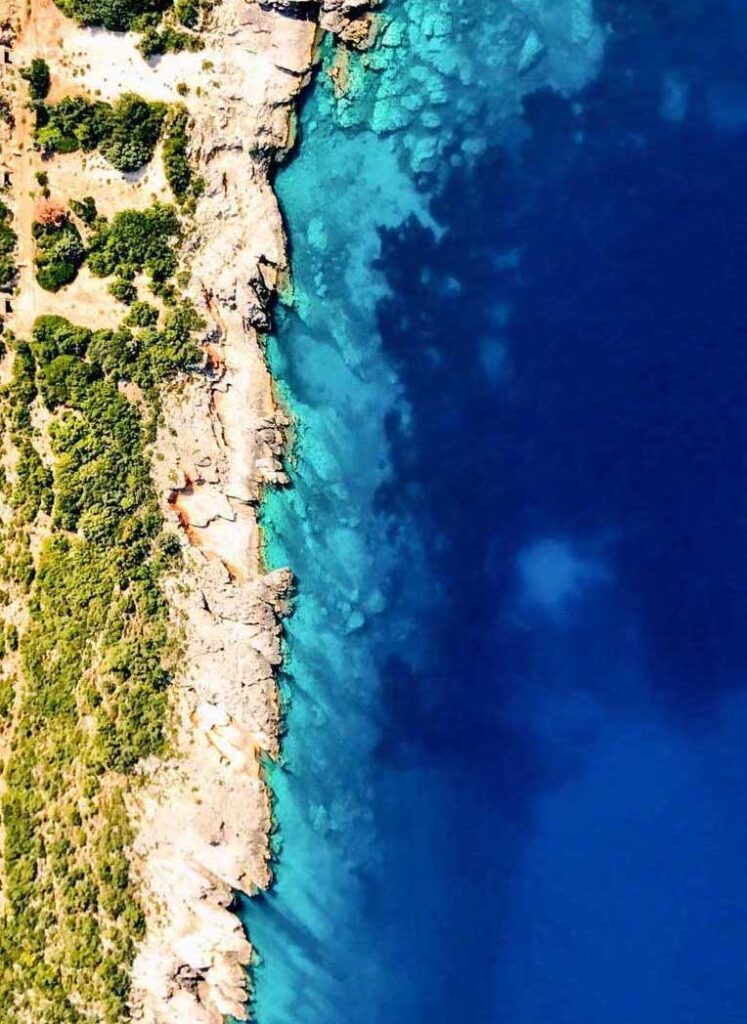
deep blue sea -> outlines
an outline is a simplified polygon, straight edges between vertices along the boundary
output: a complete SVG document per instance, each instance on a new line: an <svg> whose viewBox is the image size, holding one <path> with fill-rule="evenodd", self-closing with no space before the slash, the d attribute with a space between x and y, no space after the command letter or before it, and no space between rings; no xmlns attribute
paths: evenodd
<svg viewBox="0 0 747 1024"><path fill-rule="evenodd" d="M258 1024L736 1024L747 1017L747 3L729 0L389 0L379 48L350 66L350 93L336 99L323 68L302 112L299 150L276 181L292 241L294 288L269 344L271 363L298 423L290 489L272 493L264 505L268 561L292 566L299 582L294 614L287 624L285 757L271 773L278 826L277 887L244 908L244 920L263 960L254 973Z"/></svg>

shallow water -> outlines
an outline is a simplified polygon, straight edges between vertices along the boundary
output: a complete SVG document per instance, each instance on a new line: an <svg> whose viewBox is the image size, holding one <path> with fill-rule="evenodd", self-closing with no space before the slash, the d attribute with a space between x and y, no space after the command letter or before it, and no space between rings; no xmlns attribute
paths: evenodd
<svg viewBox="0 0 747 1024"><path fill-rule="evenodd" d="M245 908L246 925L264 960L255 975L259 1024L348 1024L474 1021L505 1023L741 1020L746 1004L747 901L740 860L745 828L745 466L747 181L747 24L739 6L696 0L686 5L476 2L422 5L402 0L387 7L390 26L369 70L353 67L353 97L337 105L321 78L303 113L301 151L277 180L293 244L295 304L281 313L269 355L300 423L291 490L270 495L264 509L270 562L291 565L300 581L283 684L288 703L284 762L273 773L280 841L277 887Z"/></svg>

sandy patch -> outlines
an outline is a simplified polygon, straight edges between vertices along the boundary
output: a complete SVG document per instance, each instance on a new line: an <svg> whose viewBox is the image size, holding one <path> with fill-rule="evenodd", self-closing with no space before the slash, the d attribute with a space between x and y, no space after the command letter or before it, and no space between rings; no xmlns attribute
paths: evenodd
<svg viewBox="0 0 747 1024"><path fill-rule="evenodd" d="M173 196L166 180L159 145L151 162L139 171L128 174L117 172L99 153L87 154L80 152L56 156L51 160L44 163L44 169L48 175L50 188L53 196L66 205L70 199L81 199L89 194L95 197L99 214L109 218L122 209L143 209L152 205L154 201L173 202Z"/></svg>

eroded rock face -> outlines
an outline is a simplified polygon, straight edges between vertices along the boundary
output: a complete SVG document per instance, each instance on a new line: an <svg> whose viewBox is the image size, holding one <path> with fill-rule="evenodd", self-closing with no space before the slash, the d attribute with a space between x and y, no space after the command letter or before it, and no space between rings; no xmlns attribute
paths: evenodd
<svg viewBox="0 0 747 1024"><path fill-rule="evenodd" d="M345 42L358 48L364 48L371 43L375 26L374 17L371 10L379 0L260 0L261 10L275 12L289 19L306 22L317 22L324 30L334 33Z"/></svg>
<svg viewBox="0 0 747 1024"><path fill-rule="evenodd" d="M247 993L245 968L252 954L239 920L228 909L237 890L250 894L269 885L267 838L271 822L268 794L259 770L260 753L276 753L277 713L273 668L280 660L279 620L291 575L283 570L240 585L217 560L206 561L196 552L191 563L195 584L188 592L171 595L186 617L188 669L180 680L177 732L180 757L160 766L140 798L138 835L132 852L148 912L147 934L133 969L133 1019L151 1022L221 1022L227 1013L243 1020Z"/></svg>
<svg viewBox="0 0 747 1024"><path fill-rule="evenodd" d="M359 0L322 0L320 22L323 28L338 35L343 41L357 48L364 48L371 44L375 28L374 14L369 10L375 5Z"/></svg>
<svg viewBox="0 0 747 1024"><path fill-rule="evenodd" d="M235 890L249 894L270 884L269 855L270 805L259 757L278 754L278 705L274 672L281 659L281 626L292 581L290 571L263 572L256 510L265 484L286 484L281 459L288 420L276 402L257 334L269 328L269 303L288 270L282 218L268 177L275 158L293 145L295 101L309 81L322 29L330 29L358 43L370 28L365 5L348 0L253 2L225 0L214 9L205 45L213 66L198 103L189 104L195 123L191 147L207 186L196 211L196 230L190 247L191 296L206 321L206 370L166 400L153 471L165 514L183 531L187 553L187 570L170 584L170 600L184 637L184 670L175 683L175 756L169 762L145 765L149 777L133 808L136 829L133 862L147 916L146 935L134 963L131 1002L133 1019L148 1024L222 1024L225 1015L246 1019L246 967L253 951L231 906Z"/></svg>

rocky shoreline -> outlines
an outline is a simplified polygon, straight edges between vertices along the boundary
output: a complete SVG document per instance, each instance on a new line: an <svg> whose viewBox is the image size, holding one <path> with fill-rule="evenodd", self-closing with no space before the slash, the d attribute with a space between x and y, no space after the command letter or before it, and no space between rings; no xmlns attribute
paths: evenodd
<svg viewBox="0 0 747 1024"><path fill-rule="evenodd" d="M163 511L189 538L187 569L170 587L170 598L184 633L184 671L174 684L176 713L173 761L146 766L148 783L136 794L133 860L146 918L146 934L133 968L132 1016L145 1024L220 1024L227 1013L240 1020L247 1018L247 970L253 951L231 906L236 891L250 895L270 885L270 797L259 759L278 754L279 707L274 674L281 660L281 622L292 581L290 570L264 573L257 510L264 486L287 483L281 462L287 418L277 403L260 344L260 334L269 328L271 299L288 274L287 249L280 211L270 181L273 164L294 145L296 102L310 80L322 32L329 29L354 46L365 45L373 33L373 18L362 4L333 0L321 6L305 1L264 4L224 0L213 12L205 43L212 63L200 100L188 104L194 121L192 154L207 187L197 206L190 262L190 295L207 324L208 371L167 399L154 462Z"/></svg>

